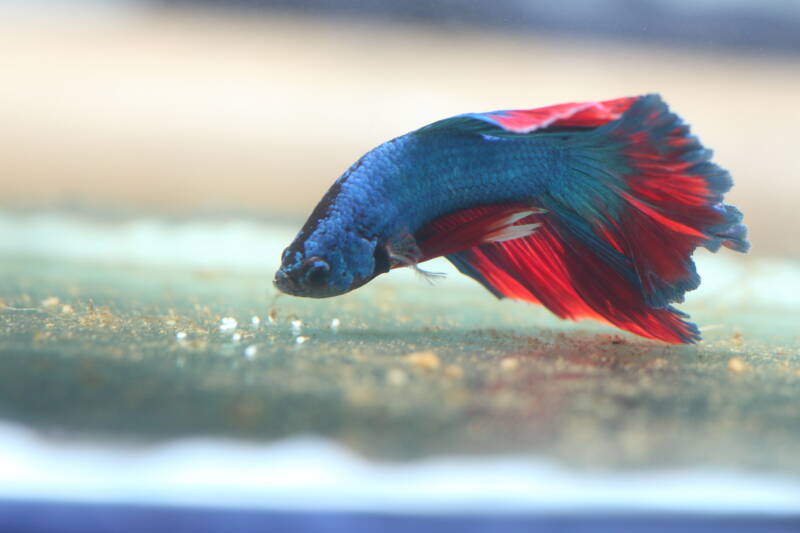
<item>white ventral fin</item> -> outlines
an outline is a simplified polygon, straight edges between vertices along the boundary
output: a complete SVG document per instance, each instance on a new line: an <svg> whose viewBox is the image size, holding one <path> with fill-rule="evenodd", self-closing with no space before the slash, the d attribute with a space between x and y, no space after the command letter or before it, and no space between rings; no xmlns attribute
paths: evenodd
<svg viewBox="0 0 800 533"><path fill-rule="evenodd" d="M485 234L483 238L483 242L502 242L526 237L534 233L541 223L513 225L517 222L531 215L546 213L546 209L532 208L513 213L496 222L490 227L490 231Z"/></svg>

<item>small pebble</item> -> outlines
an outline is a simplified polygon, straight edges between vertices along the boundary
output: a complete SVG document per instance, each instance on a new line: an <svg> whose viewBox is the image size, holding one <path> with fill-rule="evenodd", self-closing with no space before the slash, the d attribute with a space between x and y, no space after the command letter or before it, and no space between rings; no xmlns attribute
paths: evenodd
<svg viewBox="0 0 800 533"><path fill-rule="evenodd" d="M743 373L749 370L749 365L739 357L731 357L728 362L728 369L730 372L738 374Z"/></svg>
<svg viewBox="0 0 800 533"><path fill-rule="evenodd" d="M294 319L290 322L291 324L292 334L296 336L300 334L302 330L303 322L299 319Z"/></svg>
<svg viewBox="0 0 800 533"><path fill-rule="evenodd" d="M662 369L668 367L669 363L667 359L661 358L655 358L647 363L647 367L654 369Z"/></svg>
<svg viewBox="0 0 800 533"><path fill-rule="evenodd" d="M451 364L446 366L444 370L445 374L449 377L453 379L459 379L463 378L464 372L463 368L460 366Z"/></svg>
<svg viewBox="0 0 800 533"><path fill-rule="evenodd" d="M237 332L232 335L231 339L233 343L238 343L241 341L242 335L239 333Z"/></svg>
<svg viewBox="0 0 800 533"><path fill-rule="evenodd" d="M46 299L41 302L42 307L55 307L59 305L60 301L58 297L53 296L53 297L46 298Z"/></svg>
<svg viewBox="0 0 800 533"><path fill-rule="evenodd" d="M309 340L309 337L307 336L297 336L295 339L295 343L299 345L300 344L302 344Z"/></svg>
<svg viewBox="0 0 800 533"><path fill-rule="evenodd" d="M502 370L507 371L513 371L517 369L519 365L519 360L515 358L504 358L500 364Z"/></svg>
<svg viewBox="0 0 800 533"><path fill-rule="evenodd" d="M251 319L251 323L254 327L258 327L260 325L261 321L260 317L256 315L253 315Z"/></svg>
<svg viewBox="0 0 800 533"><path fill-rule="evenodd" d="M238 323L236 319L232 317L225 317L221 319L220 330L223 331L228 331L236 329Z"/></svg>
<svg viewBox="0 0 800 533"><path fill-rule="evenodd" d="M414 352L405 356L408 363L413 366L427 370L437 370L441 365L440 359L436 353L430 350L428 351Z"/></svg>
<svg viewBox="0 0 800 533"><path fill-rule="evenodd" d="M334 332L338 330L341 324L341 323L340 319L334 317L331 321L330 325L330 329L334 331Z"/></svg>
<svg viewBox="0 0 800 533"><path fill-rule="evenodd" d="M275 324L277 321L278 315L277 310L273 309L269 311L268 316L268 322L271 324Z"/></svg>
<svg viewBox="0 0 800 533"><path fill-rule="evenodd" d="M258 351L257 346L255 345L249 345L244 351L244 355L247 359L251 359L252 360L256 355Z"/></svg>
<svg viewBox="0 0 800 533"><path fill-rule="evenodd" d="M61 308L61 313L65 314L69 314L74 312L74 308L69 304L64 304Z"/></svg>
<svg viewBox="0 0 800 533"><path fill-rule="evenodd" d="M386 377L386 381L389 385L394 386L404 386L408 382L408 378L407 374L403 370L396 368L392 368L387 372Z"/></svg>
<svg viewBox="0 0 800 533"><path fill-rule="evenodd" d="M180 331L176 333L176 338L178 341L182 341L186 339L187 337L187 333L184 331Z"/></svg>

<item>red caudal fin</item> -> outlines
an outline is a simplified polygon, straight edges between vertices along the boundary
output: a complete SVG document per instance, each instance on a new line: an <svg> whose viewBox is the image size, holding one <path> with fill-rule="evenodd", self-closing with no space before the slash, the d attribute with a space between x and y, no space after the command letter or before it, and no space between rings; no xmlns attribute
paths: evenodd
<svg viewBox="0 0 800 533"><path fill-rule="evenodd" d="M567 139L573 155L566 180L568 187L553 185L530 201L537 211L526 205L483 206L452 213L432 222L415 236L425 259L444 254L461 272L477 280L497 296L541 303L555 314L566 319L594 318L648 338L674 343L689 343L699 340L699 330L669 303L682 301L685 292L698 287L700 280L690 255L699 245L715 251L722 245L744 252L749 246L739 210L721 202L732 183L727 172L710 162L711 155L656 95L623 99L583 107L571 104L538 110L475 115L457 120L478 119L512 135L557 135L561 141ZM508 239L487 239L499 223Z"/></svg>
<svg viewBox="0 0 800 533"><path fill-rule="evenodd" d="M658 96L650 95L638 99L621 119L595 130L596 139L588 141L595 145L618 146L607 150L605 156L585 158L576 164L578 171L587 171L601 177L602 182L622 200L619 204L622 208L615 218L607 212L590 220L595 231L632 260L648 302L657 307L683 300L684 293L697 287L700 282L690 255L698 245L715 252L722 245L744 253L749 247L741 213L734 207L723 203L723 196L732 186L730 175L711 161L711 151L704 148L677 116L671 112ZM598 170L598 164L605 164L614 176Z"/></svg>

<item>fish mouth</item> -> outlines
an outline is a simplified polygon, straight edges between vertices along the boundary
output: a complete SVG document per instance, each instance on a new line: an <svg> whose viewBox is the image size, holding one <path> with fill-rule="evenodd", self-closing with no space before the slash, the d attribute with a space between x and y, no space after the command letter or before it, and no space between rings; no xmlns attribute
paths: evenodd
<svg viewBox="0 0 800 533"><path fill-rule="evenodd" d="M283 270L279 269L276 273L273 280L273 285L281 292L292 295L300 295L300 286L294 279Z"/></svg>
<svg viewBox="0 0 800 533"><path fill-rule="evenodd" d="M293 296L315 298L327 298L341 295L351 291L363 285L375 276L363 277L356 277L350 286L345 291L330 285L320 286L311 286L305 283L301 283L293 276L280 268L276 273L272 284L280 291Z"/></svg>
<svg viewBox="0 0 800 533"><path fill-rule="evenodd" d="M310 286L307 284L301 283L294 277L283 270L277 270L272 284L280 291L287 294L300 297L321 298L336 296L343 292L329 286Z"/></svg>

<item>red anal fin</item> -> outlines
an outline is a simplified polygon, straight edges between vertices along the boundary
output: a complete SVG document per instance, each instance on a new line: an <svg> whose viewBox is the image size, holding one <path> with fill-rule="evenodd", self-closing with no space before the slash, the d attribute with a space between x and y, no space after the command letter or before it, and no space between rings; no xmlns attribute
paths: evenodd
<svg viewBox="0 0 800 533"><path fill-rule="evenodd" d="M423 260L445 255L465 274L477 280L497 296L540 304L561 318L574 320L588 318L608 323L641 336L672 343L695 342L700 336L694 325L684 320L682 314L671 307L653 308L648 302L635 276L628 275L602 257L553 214L522 204L509 204L477 207L451 213L433 221L415 235ZM518 231L524 233L508 239L502 238Z"/></svg>
<svg viewBox="0 0 800 533"><path fill-rule="evenodd" d="M439 218L430 223L415 235L417 244L421 252L421 261L466 250L482 244L494 242L503 242L526 237L533 233L541 223L537 220L546 210L522 204L507 204L476 207L453 212Z"/></svg>
<svg viewBox="0 0 800 533"><path fill-rule="evenodd" d="M541 304L561 318L569 319L590 318L611 324L641 336L672 343L695 342L700 336L694 325L684 320L682 314L673 308L651 308L638 285L600 257L554 218L543 217L542 226L533 234L525 238L505 242L484 244L459 254L457 259L466 263L479 275L472 275L495 293L509 298Z"/></svg>

